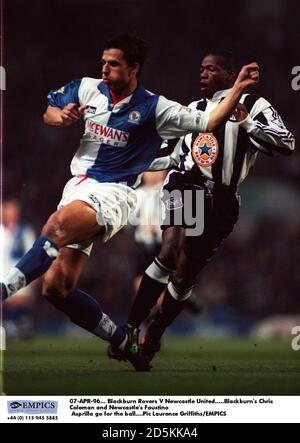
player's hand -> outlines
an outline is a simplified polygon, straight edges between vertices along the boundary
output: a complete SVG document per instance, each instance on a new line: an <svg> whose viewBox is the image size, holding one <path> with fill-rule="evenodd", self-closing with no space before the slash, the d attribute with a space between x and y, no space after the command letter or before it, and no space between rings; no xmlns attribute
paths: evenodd
<svg viewBox="0 0 300 443"><path fill-rule="evenodd" d="M75 123L82 118L85 108L85 106L77 106L79 105L72 103L70 103L64 107L61 112L62 125L66 126Z"/></svg>
<svg viewBox="0 0 300 443"><path fill-rule="evenodd" d="M246 119L248 115L248 112L244 104L239 103L236 108L233 114L237 122L240 122Z"/></svg>
<svg viewBox="0 0 300 443"><path fill-rule="evenodd" d="M243 66L236 80L235 85L236 86L244 90L245 89L250 86L257 84L259 81L259 65L255 62L251 63L251 64Z"/></svg>

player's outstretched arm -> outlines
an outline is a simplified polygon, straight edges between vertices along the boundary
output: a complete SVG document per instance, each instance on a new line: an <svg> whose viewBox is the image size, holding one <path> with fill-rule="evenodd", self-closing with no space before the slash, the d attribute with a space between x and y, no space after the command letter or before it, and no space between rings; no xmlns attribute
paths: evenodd
<svg viewBox="0 0 300 443"><path fill-rule="evenodd" d="M73 103L70 103L62 109L57 107L49 106L48 107L44 115L44 122L48 125L59 127L69 126L75 123L81 119L84 112L85 106L79 106Z"/></svg>
<svg viewBox="0 0 300 443"><path fill-rule="evenodd" d="M212 111L209 117L207 128L208 132L212 131L227 121L233 113L242 95L247 87L254 85L259 82L259 67L257 63L251 63L251 64L244 66L241 70L232 88L225 99Z"/></svg>

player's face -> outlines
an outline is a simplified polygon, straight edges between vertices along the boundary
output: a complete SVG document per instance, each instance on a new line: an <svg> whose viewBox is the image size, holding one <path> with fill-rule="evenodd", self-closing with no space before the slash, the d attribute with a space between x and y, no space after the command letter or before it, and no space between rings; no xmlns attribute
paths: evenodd
<svg viewBox="0 0 300 443"><path fill-rule="evenodd" d="M218 91L226 89L232 86L233 74L227 71L222 65L222 59L217 56L209 55L203 59L200 69L200 79L201 91L205 97L210 98Z"/></svg>
<svg viewBox="0 0 300 443"><path fill-rule="evenodd" d="M113 49L104 50L102 57L102 78L104 82L113 92L117 93L121 93L126 91L130 86L133 81L136 81L138 66L130 66L126 60L125 60L123 51L119 49Z"/></svg>

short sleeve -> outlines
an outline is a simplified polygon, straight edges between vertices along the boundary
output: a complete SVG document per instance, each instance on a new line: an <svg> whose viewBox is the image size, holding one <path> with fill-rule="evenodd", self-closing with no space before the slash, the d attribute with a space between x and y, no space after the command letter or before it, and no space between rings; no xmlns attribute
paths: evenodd
<svg viewBox="0 0 300 443"><path fill-rule="evenodd" d="M81 83L82 79L78 79L72 81L56 91L50 91L47 97L48 102L50 106L57 107L63 109L67 104L71 103L80 104L79 97L79 90Z"/></svg>
<svg viewBox="0 0 300 443"><path fill-rule="evenodd" d="M156 122L157 130L162 139L171 139L180 137L193 132L205 132L208 124L209 117L209 113L191 109L180 104L169 100L162 96L159 97L156 113Z"/></svg>

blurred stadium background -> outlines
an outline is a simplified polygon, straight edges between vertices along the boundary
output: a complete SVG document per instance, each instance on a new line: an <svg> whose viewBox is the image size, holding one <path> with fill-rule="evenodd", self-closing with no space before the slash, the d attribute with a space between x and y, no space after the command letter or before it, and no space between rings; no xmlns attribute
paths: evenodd
<svg viewBox="0 0 300 443"><path fill-rule="evenodd" d="M256 60L261 65L261 80L256 92L270 100L279 111L289 129L299 138L299 105L300 93L291 89L292 68L300 64L300 3L295 0L275 0L271 2L230 0L225 3L215 0L158 1L149 0L5 0L5 22L4 63L7 74L7 89L5 93L4 152L3 198L15 198L20 202L23 217L38 233L47 218L55 209L65 183L70 176L69 165L80 135L80 127L57 129L46 127L42 121L48 91L60 87L69 80L85 76L100 77L100 60L102 44L107 38L121 31L136 31L149 43L149 55L142 77L143 84L149 89L186 104L199 97L199 67L201 59L210 48L228 49L235 53L240 64ZM290 158L270 158L261 156L247 181L241 188L243 204L240 220L234 233L203 273L197 291L198 297L204 299L205 311L202 317L184 313L171 331L178 334L193 334L211 337L246 336L255 333L261 336L290 337L292 327L300 324L300 272L300 210L299 199L300 177L300 155L298 151ZM121 322L126 318L133 295L133 284L138 254L133 231L129 227L104 246L96 245L88 267L83 275L80 286L101 301L104 310ZM38 289L34 314L36 332L46 334L76 333L61 315L40 298Z"/></svg>

